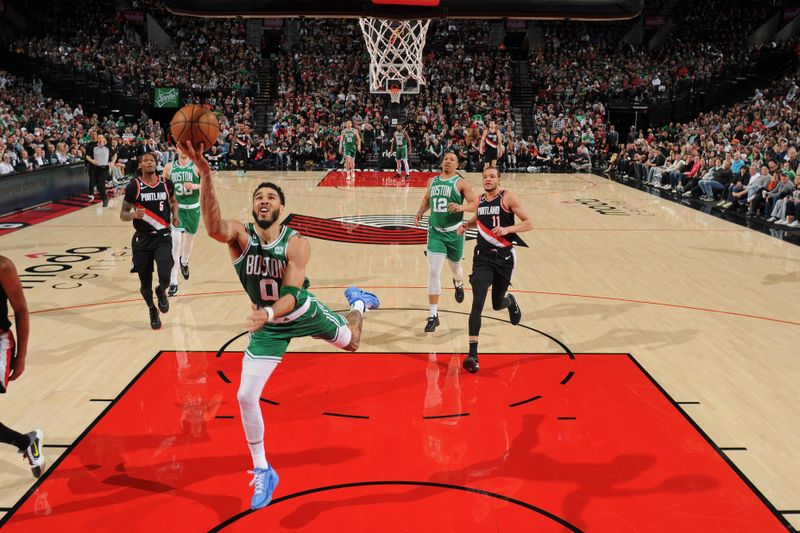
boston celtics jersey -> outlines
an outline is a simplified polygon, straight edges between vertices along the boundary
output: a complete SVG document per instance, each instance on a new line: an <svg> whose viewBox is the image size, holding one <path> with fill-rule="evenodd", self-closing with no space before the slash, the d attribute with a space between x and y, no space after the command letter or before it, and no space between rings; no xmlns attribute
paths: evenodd
<svg viewBox="0 0 800 533"><path fill-rule="evenodd" d="M187 190L184 184L191 183L196 185L200 185L200 178L196 173L194 167L194 163L190 161L185 165L180 165L179 160L175 160L172 164L169 174L169 179L173 182L175 191L175 196L180 208L187 209L200 208L200 189Z"/></svg>
<svg viewBox="0 0 800 533"><path fill-rule="evenodd" d="M258 306L263 308L271 305L280 298L280 292L287 263L287 249L290 239L298 233L293 229L283 226L277 239L271 243L264 243L257 234L253 224L249 222L246 227L249 238L247 247L239 258L234 262L234 266L241 283L252 302ZM295 311L286 317L303 308L308 308L307 302L309 295L306 290L309 286L309 281L306 277L301 291L297 296Z"/></svg>
<svg viewBox="0 0 800 533"><path fill-rule="evenodd" d="M395 147L397 150L407 148L407 140L406 135L402 132L395 132L394 137Z"/></svg>
<svg viewBox="0 0 800 533"><path fill-rule="evenodd" d="M354 129L345 129L342 133L342 141L344 149L355 149L357 141L356 132Z"/></svg>
<svg viewBox="0 0 800 533"><path fill-rule="evenodd" d="M444 179L440 176L436 176L431 183L429 191L430 203L429 201L430 209L429 227L441 231L454 231L463 220L463 212L452 213L448 212L448 203L454 203L461 204L463 200L463 196L457 188L458 181L463 177L456 175L449 179Z"/></svg>

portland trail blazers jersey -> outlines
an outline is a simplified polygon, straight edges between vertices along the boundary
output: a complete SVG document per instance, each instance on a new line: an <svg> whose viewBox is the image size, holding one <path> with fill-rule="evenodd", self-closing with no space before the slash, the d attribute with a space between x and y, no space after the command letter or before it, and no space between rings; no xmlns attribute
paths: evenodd
<svg viewBox="0 0 800 533"><path fill-rule="evenodd" d="M171 212L170 201L174 193L172 182L160 176L157 183L151 186L145 183L139 176L126 185L124 200L136 208L144 208L145 214L144 219L133 219L133 226L137 231L152 232L170 229Z"/></svg>
<svg viewBox="0 0 800 533"><path fill-rule="evenodd" d="M488 146L493 149L497 150L499 142L499 134L497 131L493 132L492 131L488 131L485 141Z"/></svg>
<svg viewBox="0 0 800 533"><path fill-rule="evenodd" d="M515 225L515 218L513 212L506 206L504 198L506 191L501 189L500 193L491 200L486 199L486 194L481 195L477 210L477 227L478 231L477 246L481 248L494 248L498 249L507 248L518 242L518 237L515 233L511 233L504 236L499 236L492 233L492 230L497 227L509 227Z"/></svg>

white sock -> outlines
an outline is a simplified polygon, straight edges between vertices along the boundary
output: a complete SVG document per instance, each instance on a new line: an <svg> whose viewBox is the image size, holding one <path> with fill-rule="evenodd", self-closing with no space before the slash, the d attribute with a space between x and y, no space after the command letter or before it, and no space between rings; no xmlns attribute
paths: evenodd
<svg viewBox="0 0 800 533"><path fill-rule="evenodd" d="M356 300L351 307L351 310L354 310L364 314L366 313L366 308L365 303L361 300Z"/></svg>
<svg viewBox="0 0 800 533"><path fill-rule="evenodd" d="M438 314L438 304L429 304L429 316L437 316Z"/></svg>
<svg viewBox="0 0 800 533"><path fill-rule="evenodd" d="M181 243L180 252L181 263L186 267L189 263L189 258L191 254L193 247L195 239L195 235L191 234L187 232L183 232Z"/></svg>
<svg viewBox="0 0 800 533"><path fill-rule="evenodd" d="M261 360L257 361L245 356L243 360L241 381L237 396L240 407L242 422L248 446L252 457L254 468L261 468L265 469L269 466L265 456L264 441L264 425L260 405L260 396L267 380L278 364L276 361Z"/></svg>
<svg viewBox="0 0 800 533"><path fill-rule="evenodd" d="M449 266L455 282L456 286L463 286L463 268L461 262L452 262L448 261Z"/></svg>
<svg viewBox="0 0 800 533"><path fill-rule="evenodd" d="M177 280L179 265L179 255L181 239L181 234L182 232L172 227L171 231L172 241L172 249L173 265L170 276L170 284L177 284Z"/></svg>

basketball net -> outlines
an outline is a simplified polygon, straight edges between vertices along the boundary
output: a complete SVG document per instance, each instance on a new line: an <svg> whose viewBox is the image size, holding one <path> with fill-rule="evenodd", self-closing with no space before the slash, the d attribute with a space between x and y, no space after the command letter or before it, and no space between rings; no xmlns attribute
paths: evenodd
<svg viewBox="0 0 800 533"><path fill-rule="evenodd" d="M360 18L360 26L371 58L370 67L370 92L387 92L386 85L387 80L394 79L405 81L412 79L420 86L426 84L423 73L422 54L431 20L409 20L403 21L369 18ZM401 88L390 88L389 92L393 102L399 102Z"/></svg>

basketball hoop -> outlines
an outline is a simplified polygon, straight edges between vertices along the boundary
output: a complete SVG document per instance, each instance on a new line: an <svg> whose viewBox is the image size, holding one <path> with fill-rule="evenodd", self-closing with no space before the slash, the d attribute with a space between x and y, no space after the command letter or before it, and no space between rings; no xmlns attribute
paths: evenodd
<svg viewBox="0 0 800 533"><path fill-rule="evenodd" d="M423 74L422 53L425 43L430 20L394 20L370 18L360 18L360 24L371 60L370 65L370 91L374 93L389 93L393 103L399 102L402 87L386 87L387 80L394 79L403 81L414 80L418 92L418 87L425 84L425 79Z"/></svg>
<svg viewBox="0 0 800 533"><path fill-rule="evenodd" d="M393 103L400 103L401 89L399 86L394 86L389 89L389 91L392 104Z"/></svg>

